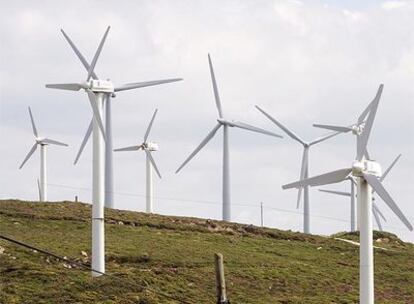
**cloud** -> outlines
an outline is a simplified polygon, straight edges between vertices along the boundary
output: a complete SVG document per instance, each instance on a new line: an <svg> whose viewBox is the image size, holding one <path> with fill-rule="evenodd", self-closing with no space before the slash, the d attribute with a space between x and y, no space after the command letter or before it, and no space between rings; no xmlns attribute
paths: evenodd
<svg viewBox="0 0 414 304"><path fill-rule="evenodd" d="M280 133L279 129L253 108L254 104L260 105L307 141L323 133L312 127L313 123L351 124L373 98L380 82L386 83L370 144L371 154L385 166L400 152L404 155L386 181L387 188L407 215L414 220L414 213L411 202L414 160L408 156L414 154L413 102L414 38L411 13L405 9L384 9L384 3L362 8L327 5L321 1L183 1L161 1L124 2L114 7L112 1L72 1L63 11L56 1L44 1L41 8L36 2L9 2L0 17L0 80L0 134L7 145L0 145L1 196L35 199L37 195L38 155L29 161L23 170L16 170L33 141L27 109L30 104L42 132L71 144L68 149L49 149L49 166L50 198L57 200L80 196L82 200L90 201L91 173L91 144L87 145L78 165L72 163L91 116L86 94L44 89L44 83L83 81L87 73L58 30L63 27L87 58L91 59L107 24L112 27L96 68L98 75L113 80L116 84L183 76L183 82L119 93L113 102L114 146L119 147L139 143L154 109L159 109L151 137L161 146L155 155L163 176L163 180L155 180L155 210L165 214L179 214L220 218L222 139L220 132L179 174L173 174L178 166L215 125L217 116L207 61L207 53L211 53L226 118L240 120ZM261 200L269 208L266 212L266 225L286 229L301 229L301 214L295 214L296 191L281 191L281 185L298 179L302 147L287 137L281 140L232 128L230 134L231 179L234 220L257 223L257 209L236 205L243 202L256 207ZM141 154L114 155L116 203L119 208L143 210L145 185L145 161ZM311 152L311 175L349 165L355 155L355 139L351 135L338 137L313 148ZM312 214L326 216L340 220L312 218L312 232L327 234L347 228L348 201L318 192L315 188L311 192ZM406 239L414 239L381 201L391 230ZM346 191L346 184L331 187ZM217 204L204 204L197 201L211 201ZM121 193L135 193L139 196L128 196Z"/></svg>

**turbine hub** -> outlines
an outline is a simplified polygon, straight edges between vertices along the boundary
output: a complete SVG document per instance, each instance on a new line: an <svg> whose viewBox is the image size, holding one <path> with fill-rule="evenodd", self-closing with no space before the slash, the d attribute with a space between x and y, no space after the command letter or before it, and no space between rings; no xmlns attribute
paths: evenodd
<svg viewBox="0 0 414 304"><path fill-rule="evenodd" d="M153 142L145 142L144 144L143 142L143 146L142 144L144 150L153 151L158 151L159 149L159 147L157 143Z"/></svg>
<svg viewBox="0 0 414 304"><path fill-rule="evenodd" d="M230 124L232 123L224 119L220 118L217 119L217 120L220 124L224 125L228 125L228 126L232 127L235 125Z"/></svg>
<svg viewBox="0 0 414 304"><path fill-rule="evenodd" d="M380 164L374 161L368 160L364 160L362 161L356 161L353 163L352 170L352 175L358 177L364 176L363 175L363 173L373 175L377 177L383 176L382 175L382 170Z"/></svg>
<svg viewBox="0 0 414 304"><path fill-rule="evenodd" d="M355 135L360 135L362 133L363 129L363 127L359 125L355 125L351 127L352 129L352 133Z"/></svg>
<svg viewBox="0 0 414 304"><path fill-rule="evenodd" d="M36 137L35 140L37 144L45 145L44 144L42 141L46 138L42 137Z"/></svg>
<svg viewBox="0 0 414 304"><path fill-rule="evenodd" d="M85 82L85 89L89 89L93 91L94 92L113 93L114 93L114 86L112 82L108 80L102 80L96 79L98 80L93 79L88 82Z"/></svg>

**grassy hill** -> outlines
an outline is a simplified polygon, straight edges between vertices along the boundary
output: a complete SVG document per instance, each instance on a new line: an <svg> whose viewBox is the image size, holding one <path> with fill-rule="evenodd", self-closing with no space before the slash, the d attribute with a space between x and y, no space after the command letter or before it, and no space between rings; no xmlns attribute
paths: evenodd
<svg viewBox="0 0 414 304"><path fill-rule="evenodd" d="M232 303L358 303L358 247L329 237L324 237L210 220L153 215L115 210L106 210L106 249L107 271L110 275L92 279L89 272L29 249L24 248L0 239L0 303L142 303L215 303L214 252L221 252L224 256L228 296ZM3 200L0 204L0 235L8 236L80 262L89 263L91 243L90 205L70 202L44 203ZM391 234L377 232L375 245L383 247L389 250L375 249L375 259L376 303L414 303L414 245L403 242ZM357 240L359 235L343 233L339 237ZM179 300L173 300L165 295L170 295Z"/></svg>

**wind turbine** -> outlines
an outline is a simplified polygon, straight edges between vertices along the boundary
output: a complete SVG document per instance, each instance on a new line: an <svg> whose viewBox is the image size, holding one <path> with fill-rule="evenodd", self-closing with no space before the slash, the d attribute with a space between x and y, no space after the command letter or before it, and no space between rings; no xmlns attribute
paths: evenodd
<svg viewBox="0 0 414 304"><path fill-rule="evenodd" d="M256 105L256 108L270 120L280 128L290 137L294 140L300 143L303 147L303 153L301 166L300 179L304 179L308 177L309 173L309 149L314 145L324 141L333 137L339 134L339 132L331 133L325 136L319 137L312 141L307 142L300 138L297 134L290 130L284 125L279 121L265 111L263 109ZM309 191L309 187L305 186L303 189L304 193L303 206L304 209L303 214L303 229L304 233L310 233L310 208ZM299 208L301 199L302 189L303 188L299 188L297 199L297 208Z"/></svg>
<svg viewBox="0 0 414 304"><path fill-rule="evenodd" d="M39 193L39 199L41 203L47 201L47 171L46 150L48 145L68 146L67 144L51 139L39 136L30 107L28 109L30 117L33 133L35 138L35 142L23 161L19 168L19 169L23 169L22 168L36 150L39 145L40 147L40 180L41 181L37 180Z"/></svg>
<svg viewBox="0 0 414 304"><path fill-rule="evenodd" d="M159 178L161 178L160 172L153 158L151 153L158 150L158 145L154 142L148 140L149 135L155 118L158 110L156 109L148 126L144 138L143 143L139 145L131 146L123 148L116 149L113 151L136 151L143 150L146 155L146 213L153 213L153 188L152 169L154 168Z"/></svg>
<svg viewBox="0 0 414 304"><path fill-rule="evenodd" d="M319 189L319 191L327 193L350 197L351 201L351 232L356 231L356 217L355 188L356 182L351 176L347 178L351 183L351 191L347 192L331 190ZM377 205L375 201L375 195L374 197L375 190L373 190L372 195L372 212L375 220L379 229L379 231L383 231L382 223L381 222L381 217L385 222L387 221L385 217ZM397 162L401 156L401 154L399 154L387 169L381 177L379 181L383 181L388 174Z"/></svg>
<svg viewBox="0 0 414 304"><path fill-rule="evenodd" d="M381 176L381 166L376 162L365 157L366 149L376 114L383 87L381 84L375 97L370 106L369 113L364 126L360 130L360 138L356 158L351 167L304 179L281 187L285 189L309 186L318 186L340 182L351 176L357 179L357 197L360 214L360 304L374 304L374 275L372 213L372 189L376 191L381 198L400 219L411 232L413 227L386 190L379 179Z"/></svg>
<svg viewBox="0 0 414 304"><path fill-rule="evenodd" d="M217 124L208 134L207 136L189 156L177 170L176 174L201 150L214 136L219 129L223 126L223 167L222 210L222 219L225 221L231 221L231 209L230 186L229 150L229 127L235 127L280 138L282 138L282 136L250 125L242 122L226 120L224 117L214 72L210 55L208 55L208 59L214 94L216 105L218 112Z"/></svg>
<svg viewBox="0 0 414 304"><path fill-rule="evenodd" d="M362 132L366 123L366 119L370 111L371 107L376 100L377 96L374 97L374 98L359 116L357 119L357 121L348 126L335 125L321 124L313 124L314 127L321 128L342 133L347 133L351 132L356 138L356 146L358 151L361 144L362 136ZM359 206L356 206L356 213L357 213L356 217L354 215L354 219L356 218L357 224L357 228L359 226L358 222L360 210L359 211ZM369 154L365 147L364 156L368 159L370 159ZM354 210L351 212L355 212L355 209Z"/></svg>
<svg viewBox="0 0 414 304"><path fill-rule="evenodd" d="M112 102L111 98L115 97L115 92L128 90L164 84L183 80L180 78L175 78L173 79L167 79L130 83L112 88L114 92L109 92L104 99L105 125L106 136L105 143L105 199L105 207L110 208L114 208L113 189L113 151L112 128L112 121L111 108ZM73 42L65 32L61 30L65 38L82 63L86 70L89 71L90 66L89 64ZM78 164L77 163L88 140L92 132L93 126L93 118L92 118L75 159L74 164ZM95 72L91 72L91 78L97 80L98 78ZM109 26L103 39L104 40L110 28Z"/></svg>
<svg viewBox="0 0 414 304"><path fill-rule="evenodd" d="M86 80L79 83L47 84L47 88L77 91L84 89L88 96L93 112L93 121L88 128L87 137L92 133L93 141L93 156L92 201L93 205L92 210L92 268L100 272L92 272L92 276L99 276L105 272L105 262L104 258L105 254L104 237L104 218L105 180L109 181L106 184L109 190L105 193L110 196L110 208L112 205L112 196L113 192L112 187L112 137L110 98L115 96L115 92L133 89L158 84L181 80L182 79L170 79L157 81L137 82L116 86L109 80L105 80L99 79L94 70L110 28L109 26L104 35L90 64L86 60L65 32L60 30L87 71L87 75ZM106 135L104 124L102 119L104 106L106 111ZM108 159L105 160L105 150L108 150ZM105 145L104 140L107 141Z"/></svg>

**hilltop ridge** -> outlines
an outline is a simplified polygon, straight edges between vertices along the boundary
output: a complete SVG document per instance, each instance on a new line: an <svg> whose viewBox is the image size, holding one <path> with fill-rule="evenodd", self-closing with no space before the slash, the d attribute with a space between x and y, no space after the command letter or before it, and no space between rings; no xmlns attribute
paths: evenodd
<svg viewBox="0 0 414 304"><path fill-rule="evenodd" d="M105 210L106 224L106 255L108 276L92 279L89 272L70 264L0 239L0 303L179 303L185 301L189 303L215 303L215 284L213 254L220 251L224 256L229 299L234 303L358 303L358 246L335 239L338 238L358 241L357 233L342 233L327 237L233 223L195 218L166 216L119 210ZM13 200L0 200L0 235L10 237L89 265L90 261L90 221L91 205L71 202L42 203ZM394 235L384 232L374 232L375 245L384 248L375 250L375 269L376 303L414 303L414 245L400 240Z"/></svg>

